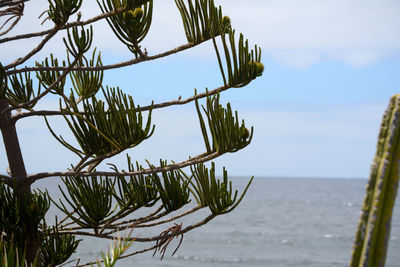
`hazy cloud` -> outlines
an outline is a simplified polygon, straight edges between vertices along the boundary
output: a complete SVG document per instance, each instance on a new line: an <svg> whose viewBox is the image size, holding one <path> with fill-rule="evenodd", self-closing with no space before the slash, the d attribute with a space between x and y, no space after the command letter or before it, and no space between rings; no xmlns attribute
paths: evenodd
<svg viewBox="0 0 400 267"><path fill-rule="evenodd" d="M264 54L290 66L305 67L311 64L323 61L341 61L352 65L361 66L387 58L400 56L400 2L393 0L374 1L370 0L328 0L324 1L316 0L255 0L247 1L244 7L243 1L235 0L216 2L222 4L224 12L231 17L233 26L239 31L244 33L251 43L255 42L263 48ZM154 22L148 37L142 44L152 52L163 51L186 42L179 14L173 1L155 1ZM47 6L46 1L27 2L24 18L12 34L43 29L37 17ZM95 42L103 49L122 54L128 51L113 35L106 22L95 23ZM15 55L22 51L26 51L41 39L35 39L7 44L8 55ZM95 1L85 1L82 11L84 20L101 12ZM42 53L64 51L63 45L58 41L49 43ZM199 48L191 53L203 57L207 48ZM46 22L44 28L51 28L51 22ZM2 52L2 57L7 56Z"/></svg>
<svg viewBox="0 0 400 267"><path fill-rule="evenodd" d="M357 65L369 64L386 57L400 56L400 5L399 1L391 0L379 1L347 0L286 0L272 1L258 0L248 1L246 8L243 8L243 1L233 0L228 3L224 2L224 11L232 16L233 25L253 40L258 42L267 54L289 64L306 66L315 62L327 60L338 60Z"/></svg>

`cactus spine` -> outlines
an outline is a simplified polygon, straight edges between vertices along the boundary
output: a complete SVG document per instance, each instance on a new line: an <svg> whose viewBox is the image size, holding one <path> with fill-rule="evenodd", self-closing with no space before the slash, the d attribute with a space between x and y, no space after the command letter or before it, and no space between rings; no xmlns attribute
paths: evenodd
<svg viewBox="0 0 400 267"><path fill-rule="evenodd" d="M368 184L366 190L366 195L362 209L352 253L351 267L369 267L384 266L390 233L391 221L394 206L399 183L400 139L400 95L394 95L391 99L388 107L384 115L379 135L376 154L371 168L371 172Z"/></svg>

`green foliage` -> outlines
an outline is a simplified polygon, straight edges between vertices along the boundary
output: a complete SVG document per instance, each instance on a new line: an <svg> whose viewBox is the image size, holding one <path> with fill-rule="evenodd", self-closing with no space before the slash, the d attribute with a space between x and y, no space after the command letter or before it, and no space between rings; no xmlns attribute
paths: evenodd
<svg viewBox="0 0 400 267"><path fill-rule="evenodd" d="M24 77L20 74L15 74L10 77L10 85L6 91L6 95L8 100L11 105L15 105L22 104L31 100L35 98L35 94L32 80L30 77L30 73L25 73ZM36 103L33 103L25 107L27 109L32 109ZM40 92L40 85L37 93L38 95Z"/></svg>
<svg viewBox="0 0 400 267"><path fill-rule="evenodd" d="M36 190L32 196L32 200L30 204L28 213L31 221L36 225L37 225L41 222L45 222L45 216L50 207L50 197L47 191L43 192L39 190Z"/></svg>
<svg viewBox="0 0 400 267"><path fill-rule="evenodd" d="M155 184L153 180L148 175L138 174L140 175L121 176L117 176L117 182L118 190L114 190L114 196L120 206L121 210L127 210L131 212L136 210L142 207L152 207L159 199L158 193L155 188ZM131 162L131 158L127 155L128 164L129 172L135 171L134 165ZM136 170L143 170L142 166L136 162ZM112 170L118 171L115 165Z"/></svg>
<svg viewBox="0 0 400 267"><path fill-rule="evenodd" d="M212 141L212 145L211 146L205 124L199 106L198 101L196 101L196 107L204 140L206 146L207 152L217 152L221 153L230 152L235 152L247 146L251 142L253 135L253 127L251 128L251 132L247 129L243 119L240 125L237 110L234 116L229 102L226 108L223 108L219 103L219 95L214 96L208 96L206 108L202 107L205 114L206 114L210 133Z"/></svg>
<svg viewBox="0 0 400 267"><path fill-rule="evenodd" d="M233 190L225 168L222 179L216 178L214 162L208 170L203 163L197 164L228 152L235 152L247 146L253 138L253 128L249 130L228 103L225 108L219 103L220 95L208 95L205 107L201 109L197 100L196 107L207 152L179 164L170 163L161 159L159 168L147 161L148 168L144 169L137 161L135 167L128 155L128 172L120 171L114 164L106 177L97 175L95 168L103 161L140 144L154 133L154 126L151 122L153 105L148 109L147 118L143 117L140 107L135 105L132 97L122 92L119 88L103 87L103 70L127 64L115 64L103 67L100 53L96 48L88 55L93 39L93 27L84 28L82 23L67 23L71 15L77 13L83 0L49 0L48 18L56 25L33 53L37 52L60 30L67 30L67 37L63 39L67 54L67 61L61 61L51 55L35 65L39 87L36 92L29 73L31 68L7 70L14 74L8 75L0 63L0 97L6 99L13 110L22 104L27 111L15 119L39 115L43 116L52 135L64 146L79 156L81 160L70 170L61 174L65 188L60 188L64 200L59 203L52 201L46 192L37 191L26 199L19 194L19 199L10 187L0 183L0 228L3 232L0 247L1 262L13 266L23 266L25 247L30 258L39 248L28 248L27 244L41 244L40 260L45 267L63 264L75 251L80 243L75 236L81 234L110 238L120 229L126 229L137 223L139 228L149 227L182 217L202 207L208 206L212 214L202 221L184 228L184 232L206 223L217 215L230 212L240 203L251 183L251 179L241 196ZM225 86L211 92L215 93L233 87L244 86L262 74L264 67L261 62L261 51L256 45L252 51L241 33L237 43L230 18L223 15L221 7L216 7L213 0L174 0L180 13L188 44L148 58L146 49L142 50L140 44L149 32L153 14L153 0L97 0L99 5L116 37L140 60L126 61L131 64L163 57L212 39ZM168 245L174 237L183 236L182 224L175 224L154 238L139 238L146 241L157 240L155 249L164 254ZM54 132L47 119L47 115L62 115L74 136L78 145L73 145ZM105 266L113 266L131 244L125 236L116 240L109 253L102 255ZM56 111L40 110L33 112L36 102L26 104L39 95L39 99L50 93L59 95L60 109ZM60 223L47 227L45 216L50 206L51 200L67 217ZM140 208L154 206L159 201L163 206L144 217L127 221L121 220ZM170 213L178 210L190 202L192 193L199 206L166 220L155 221ZM36 178L46 178L49 173L26 178L22 184L15 184L13 188L21 186L27 189ZM65 93L66 78L59 79L69 74L72 86L70 95ZM192 174L189 178L179 166L191 166ZM175 100L161 104L157 108L175 104ZM198 99L205 95L197 95L187 100ZM219 51L221 47L224 55L224 63ZM32 243L25 239L38 237ZM24 231L29 228L29 235L24 235ZM97 96L101 87L103 96ZM40 87L46 88L41 94Z"/></svg>
<svg viewBox="0 0 400 267"><path fill-rule="evenodd" d="M230 212L238 206L246 193L253 179L250 180L242 194L237 200L238 191L236 189L233 195L231 181L228 181L228 174L224 167L223 174L223 181L221 182L215 175L215 165L213 162L210 171L201 163L191 168L192 174L194 181L192 183L194 190L193 194L198 204L204 207L208 206L213 214L219 215Z"/></svg>
<svg viewBox="0 0 400 267"><path fill-rule="evenodd" d="M46 89L51 86L53 86L50 92L54 94L63 95L64 93L65 79L60 80L57 84L55 84L61 75L61 72L57 70L41 70L36 72L36 76L42 86ZM50 54L50 64L47 56L46 58L42 63L36 62L36 66L39 67L55 67L55 68L59 67L58 60L58 59L53 57L53 54ZM65 61L63 61L61 66L65 67Z"/></svg>
<svg viewBox="0 0 400 267"><path fill-rule="evenodd" d="M13 241L9 242L6 242L3 238L3 236L4 232L1 233L0 242L0 262L2 267L36 267L37 265L37 260L30 264L28 264L26 260L25 253L21 254L17 246L16 247Z"/></svg>
<svg viewBox="0 0 400 267"><path fill-rule="evenodd" d="M23 266L24 262L23 257L25 245L25 236L24 220L28 220L37 227L41 221L44 222L45 217L50 205L50 199L47 192L44 193L40 191L34 193L29 205L25 205L26 202L22 203L16 196L11 188L3 183L0 183L0 214L1 218L0 223L0 229L2 232L0 249L2 249L2 257L8 257L9 266ZM13 262L19 257L22 260L17 263Z"/></svg>
<svg viewBox="0 0 400 267"><path fill-rule="evenodd" d="M226 68L224 68L215 39L213 40L222 76L226 86L235 87L243 87L259 76L261 76L264 69L264 67L261 62L261 49L255 45L254 50L249 50L248 40L244 40L243 34L240 34L239 40L236 47L235 34L235 30L231 30L227 33L229 42L226 39L226 35L221 35L222 44L226 62ZM225 78L228 77L228 80Z"/></svg>
<svg viewBox="0 0 400 267"><path fill-rule="evenodd" d="M76 240L75 235L65 234L61 234L60 235L57 220L55 225L49 229L45 229L43 233L44 237L41 244L41 252L40 259L43 266L56 266L61 264L68 260L70 257L76 250L81 240Z"/></svg>
<svg viewBox="0 0 400 267"><path fill-rule="evenodd" d="M18 200L12 189L8 186L0 182L0 214L2 219L0 221L0 229L6 233L5 241L12 241L17 247L22 248L24 247L24 229L22 217L28 218L32 221L34 225L38 225L40 221L44 219L44 216L49 207L49 200L46 194L32 194L32 200L29 206L24 206L22 210L19 208L21 200Z"/></svg>
<svg viewBox="0 0 400 267"><path fill-rule="evenodd" d="M2 218L0 221L0 230L7 234L6 239L6 241L10 241L12 236L18 240L20 239L20 233L23 231L20 227L20 219L18 206L15 194L13 194L12 190L7 186L3 183L0 183L0 217Z"/></svg>
<svg viewBox="0 0 400 267"><path fill-rule="evenodd" d="M128 10L124 12L108 18L107 21L115 34L120 41L126 45L129 50L137 56L140 54L140 43L147 35L152 21L153 7L153 1L134 1L130 5L135 6L135 9L129 9L129 3L133 1L110 0L102 0L102 3L98 0L97 1L103 13L109 12L117 9L121 7L127 7ZM137 2L142 2L141 7L139 7Z"/></svg>
<svg viewBox="0 0 400 267"><path fill-rule="evenodd" d="M201 0L189 1L187 6L184 0L174 0L180 12L186 35L188 42L197 44L203 42L212 38L213 40L218 59L219 64L225 85L232 87L242 87L246 85L258 76L261 76L265 67L260 63L261 59L261 49L255 46L254 50L249 50L248 40L244 41L244 37L241 33L236 47L235 38L235 32L231 27L231 21L229 17L222 15L221 7L217 8L212 0ZM221 58L215 38L220 34L226 61L226 70L224 69ZM225 39L228 34L228 41Z"/></svg>
<svg viewBox="0 0 400 267"><path fill-rule="evenodd" d="M211 39L211 38L224 33L230 28L230 20L228 16L223 17L221 7L217 8L215 5L213 0L195 0L194 5L192 1L188 1L188 6L186 5L184 0L174 0L180 12L187 39L189 43L195 43L197 44L205 41Z"/></svg>
<svg viewBox="0 0 400 267"><path fill-rule="evenodd" d="M168 212L174 211L179 209L190 202L189 197L190 197L189 184L190 179L185 180L181 172L177 170L161 172L162 177L162 181L157 173L153 173L152 176L157 189L159 191L163 206ZM167 161L160 160L160 166L163 167L167 166Z"/></svg>
<svg viewBox="0 0 400 267"><path fill-rule="evenodd" d="M93 228L96 233L100 225L105 222L110 215L116 210L112 208L112 196L114 183L107 177L90 176L90 178L84 177L73 176L63 179L64 184L68 193L68 196L59 185L60 190L63 195L66 202L72 207L72 211L69 211L62 201L58 204L55 203L59 209L60 209L76 223L81 226L87 228Z"/></svg>
<svg viewBox="0 0 400 267"><path fill-rule="evenodd" d="M129 238L124 238L118 237L118 238L114 240L114 244L113 245L110 249L107 254L101 253L102 257L103 265L105 267L113 267L120 258L127 250L132 244L134 242L126 240ZM101 267L101 262L99 261L98 260L97 266Z"/></svg>
<svg viewBox="0 0 400 267"><path fill-rule="evenodd" d="M105 97L105 102L99 100L94 96L90 100L83 100L83 114L79 109L74 97L71 95L70 102L65 105L71 105L69 110L65 110L65 114L70 115L70 120L64 114L64 117L80 146L82 150L77 149L65 141L61 136L58 138L52 130L51 131L57 140L66 147L80 156L82 155L97 156L105 155L112 152L119 152L136 146L153 134L155 128L151 126L151 111L149 111L147 122L143 126L143 120L142 113L136 109L132 97L128 96L118 89L109 89L107 86L107 91L102 90ZM51 128L46 120L49 130Z"/></svg>
<svg viewBox="0 0 400 267"><path fill-rule="evenodd" d="M97 71L82 70L78 71L72 71L70 77L71 75L71 80L76 93L80 99L85 99L89 98L93 96L98 92L102 85L103 81L103 71L101 70ZM100 52L98 55L96 60L95 54L96 48L93 52L92 57L89 61L84 57L78 61L77 67L97 67L102 66L101 57Z"/></svg>
<svg viewBox="0 0 400 267"><path fill-rule="evenodd" d="M91 25L90 28L85 31L82 25L80 33L77 26L73 27L72 27L72 30L68 29L67 32L67 39L63 38L63 41L66 47L68 52L75 58L79 58L90 49L93 39L93 28Z"/></svg>
<svg viewBox="0 0 400 267"><path fill-rule="evenodd" d="M56 25L60 26L66 24L70 16L78 11L82 3L82 0L48 0L49 4L48 16Z"/></svg>

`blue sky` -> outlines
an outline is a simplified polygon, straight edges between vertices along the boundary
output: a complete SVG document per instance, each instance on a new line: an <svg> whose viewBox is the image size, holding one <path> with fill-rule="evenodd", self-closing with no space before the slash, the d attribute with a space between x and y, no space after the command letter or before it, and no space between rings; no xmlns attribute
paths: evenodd
<svg viewBox="0 0 400 267"><path fill-rule="evenodd" d="M226 166L230 174L250 176L351 177L366 178L374 155L380 120L391 95L400 92L400 3L395 0L372 1L368 0L300 0L251 0L243 8L243 0L215 1L222 5L224 13L231 17L233 27L244 34L250 43L260 45L263 50L264 75L246 87L231 90L222 94L222 102L230 102L247 124L256 128L252 145L237 153L226 155L216 160L221 169ZM204 44L196 48L164 59L107 72L105 76L105 83L111 86L119 86L136 99L137 104L145 105L153 99L157 102L190 96L196 87L200 92L207 87L211 89L222 85L212 44ZM178 161L200 153L204 150L194 105L190 104L184 107L173 107L154 112L153 118L156 124L156 131L152 139L128 153L144 164L144 157L157 164L160 158ZM76 161L76 157L55 142L46 131L43 121L39 119L22 121L17 124L28 171L63 170ZM143 44L152 55L186 43L179 16L172 0L155 2L153 27ZM101 49L104 63L112 63L133 57L128 50L114 37L105 23L96 23L95 43ZM46 1L38 2L26 4L25 16L12 35L28 30L29 32L52 27L48 21L42 28L36 18L46 6ZM29 50L39 39L1 44L0 57L1 62L11 62L15 56ZM64 58L64 49L58 37L50 43L34 59L41 60L49 51ZM94 1L86 1L82 11L84 19L100 12ZM53 124L63 136L71 137L61 120L53 120ZM43 100L42 107L57 107L57 99L50 97ZM112 161L125 168L124 154ZM6 168L4 159L0 164L1 172Z"/></svg>

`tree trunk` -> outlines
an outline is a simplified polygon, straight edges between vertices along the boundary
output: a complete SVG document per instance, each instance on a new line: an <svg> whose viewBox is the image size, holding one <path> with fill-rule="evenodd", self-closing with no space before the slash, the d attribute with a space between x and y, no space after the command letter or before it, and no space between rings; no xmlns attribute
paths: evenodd
<svg viewBox="0 0 400 267"><path fill-rule="evenodd" d="M9 165L9 169L11 173L11 176L16 178L16 181L13 185L13 190L17 197L18 201L18 205L22 229L24 231L23 235L25 239L26 259L29 263L33 262L37 255L40 248L40 243L38 233L37 225L34 225L26 212L32 200L31 188L31 184L26 181L26 171L20 147L14 121L11 121L11 112L6 112L6 114L1 114L3 110L9 107L8 102L4 99L0 99L0 125Z"/></svg>

